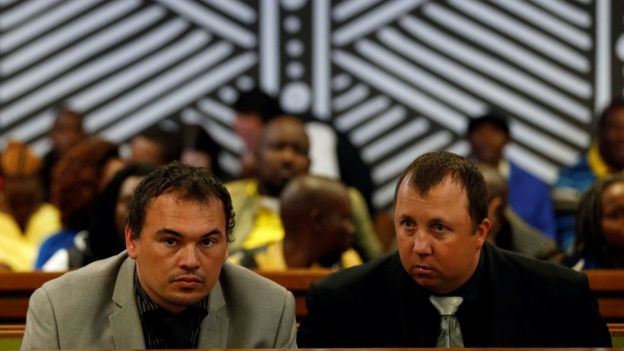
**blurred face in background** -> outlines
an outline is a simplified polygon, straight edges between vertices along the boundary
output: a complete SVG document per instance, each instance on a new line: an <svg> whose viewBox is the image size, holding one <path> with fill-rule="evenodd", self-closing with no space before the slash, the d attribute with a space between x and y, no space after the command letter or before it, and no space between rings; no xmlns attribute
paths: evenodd
<svg viewBox="0 0 624 351"><path fill-rule="evenodd" d="M158 143L143 136L138 135L131 139L130 145L131 149L130 161L135 162L140 162L147 163L155 165L161 165L166 163L165 158L163 154L162 147Z"/></svg>
<svg viewBox="0 0 624 351"><path fill-rule="evenodd" d="M257 175L259 182L259 190L263 195L274 196L278 196L289 181L298 175L304 174L308 171L310 164L310 159L308 155L309 149L309 141L302 122L293 117L278 117L267 124L263 133L264 133L256 155L257 171Z"/></svg>
<svg viewBox="0 0 624 351"><path fill-rule="evenodd" d="M133 176L126 178L123 182L117 197L117 201L115 209L115 221L117 232L120 238L124 238L124 230L128 217L130 204L132 199L133 192L136 187L144 177L138 176Z"/></svg>
<svg viewBox="0 0 624 351"><path fill-rule="evenodd" d="M52 127L50 134L53 144L53 149L62 154L82 140L86 137L82 124L82 118L78 113L67 110L66 111L62 111Z"/></svg>
<svg viewBox="0 0 624 351"><path fill-rule="evenodd" d="M484 123L475 129L469 134L468 138L472 151L473 155L478 161L483 162L492 166L497 167L503 156L504 147L509 142L509 136L502 130L489 123Z"/></svg>
<svg viewBox="0 0 624 351"><path fill-rule="evenodd" d="M618 171L624 170L624 108L616 108L610 112L600 133L599 138L599 142L600 152L608 165L612 168Z"/></svg>
<svg viewBox="0 0 624 351"><path fill-rule="evenodd" d="M617 247L624 250L624 182L618 182L611 185L604 190L602 198L602 231L609 246Z"/></svg>
<svg viewBox="0 0 624 351"><path fill-rule="evenodd" d="M240 112L236 113L233 126L235 131L239 136L245 145L246 149L249 151L254 151L259 143L261 137L263 125L262 119L258 113L246 112Z"/></svg>
<svg viewBox="0 0 624 351"><path fill-rule="evenodd" d="M196 167L202 167L210 169L212 165L212 161L211 157L207 152L199 150L193 149L188 148L188 149L183 150L180 161L185 164L190 165Z"/></svg>
<svg viewBox="0 0 624 351"><path fill-rule="evenodd" d="M28 221L32 214L36 212L42 204L43 198L43 191L38 177L7 177L4 181L4 190L3 188L5 206L19 226L22 231L25 231Z"/></svg>

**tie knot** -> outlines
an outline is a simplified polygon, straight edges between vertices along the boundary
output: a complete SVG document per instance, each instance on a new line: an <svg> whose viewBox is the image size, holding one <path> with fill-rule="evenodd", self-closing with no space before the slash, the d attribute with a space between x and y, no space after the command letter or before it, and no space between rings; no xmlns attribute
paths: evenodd
<svg viewBox="0 0 624 351"><path fill-rule="evenodd" d="M457 311L458 307L460 306L463 301L463 297L453 296L445 297L430 295L429 299L433 305L438 311L442 316L450 316L454 315Z"/></svg>

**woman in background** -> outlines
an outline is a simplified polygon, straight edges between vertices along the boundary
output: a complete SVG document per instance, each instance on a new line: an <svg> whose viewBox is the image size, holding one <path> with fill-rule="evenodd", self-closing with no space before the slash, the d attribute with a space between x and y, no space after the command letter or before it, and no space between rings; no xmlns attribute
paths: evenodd
<svg viewBox="0 0 624 351"><path fill-rule="evenodd" d="M98 194L103 190L114 175L123 165L123 161L119 158L117 145L109 141L97 138L89 138L76 145L65 154L54 168L52 178L51 201L60 209L63 228L44 242L41 246L35 267L39 271L56 251L76 246L76 237L85 236L94 212L93 203Z"/></svg>
<svg viewBox="0 0 624 351"><path fill-rule="evenodd" d="M94 261L113 256L125 250L125 243L124 232L133 192L140 181L156 167L150 164L134 163L122 168L113 178L95 200L94 214L88 228L88 232L74 247L57 251L42 268L46 271L61 271L79 268Z"/></svg>
<svg viewBox="0 0 624 351"><path fill-rule="evenodd" d="M0 270L17 271L31 271L41 242L61 227L60 214L56 207L43 201L43 188L38 175L42 161L29 149L27 144L11 140L6 147L0 158L0 173L3 177L0 189Z"/></svg>
<svg viewBox="0 0 624 351"><path fill-rule="evenodd" d="M582 197L577 211L576 230L576 238L574 254L570 257L564 260L565 264L577 270L597 268L624 268L624 174L619 174L597 181Z"/></svg>

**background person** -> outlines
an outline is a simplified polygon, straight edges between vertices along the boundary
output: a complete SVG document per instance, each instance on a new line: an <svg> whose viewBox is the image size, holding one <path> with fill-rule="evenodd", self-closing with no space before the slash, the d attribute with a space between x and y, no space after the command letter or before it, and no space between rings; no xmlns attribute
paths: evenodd
<svg viewBox="0 0 624 351"><path fill-rule="evenodd" d="M49 132L49 135L52 142L52 148L44 155L40 175L44 189L46 202L48 201L51 193L52 179L52 173L54 168L63 155L69 151L74 146L84 140L87 136L83 123L84 117L81 113L63 105L56 106L56 117Z"/></svg>
<svg viewBox="0 0 624 351"><path fill-rule="evenodd" d="M32 271L38 249L42 242L61 227L60 213L56 207L43 201L44 194L40 179L38 175L40 169L41 161L30 149L27 144L11 140L6 147L0 158L0 169L3 179L0 197L0 263L5 270L18 271Z"/></svg>
<svg viewBox="0 0 624 351"><path fill-rule="evenodd" d="M561 258L554 240L547 237L538 230L532 227L525 222L518 216L514 212L507 204L507 182L498 172L495 168L481 163L477 165L484 178L488 194L488 218L491 222L491 226L487 241L491 244L503 249L508 250L539 259L549 259L555 261Z"/></svg>
<svg viewBox="0 0 624 351"><path fill-rule="evenodd" d="M363 262L356 251L351 248L354 238L355 228L351 220L352 216L348 190L342 183L325 177L308 175L302 175L290 181L280 196L280 216L285 232L284 239L274 243L248 250L239 251L230 255L230 261L238 263L248 268L267 270L286 270L290 268L309 268L313 267L336 268L343 268L358 265Z"/></svg>
<svg viewBox="0 0 624 351"><path fill-rule="evenodd" d="M125 250L125 243L124 232L128 216L130 204L134 190L140 181L156 168L150 164L132 163L119 170L106 187L94 200L93 215L89 221L87 234L74 239L80 240L74 246L56 251L46 262L42 268L45 271L63 271L80 268L94 261L114 256Z"/></svg>
<svg viewBox="0 0 624 351"><path fill-rule="evenodd" d="M279 196L288 182L297 176L307 174L310 166L309 149L309 141L303 122L292 116L280 116L271 120L263 130L261 140L255 155L258 167L256 177L227 183L228 189L232 195L233 205L237 215L237 225L234 230L237 241L231 246L231 250L254 248L279 241L284 237L283 226L279 217ZM381 255L381 247L375 233L369 213L362 195L355 188L349 188L349 193L354 223L356 228L354 247L365 261Z"/></svg>
<svg viewBox="0 0 624 351"><path fill-rule="evenodd" d="M118 170L123 166L123 162L119 157L117 144L95 137L91 137L76 145L63 156L54 169L51 200L60 210L63 228L46 239L41 245L34 268L38 270L43 269L45 264L57 251L71 248L83 242L87 234L88 227L94 215L94 203L97 196L101 193ZM65 270L64 266L50 264L47 270Z"/></svg>
<svg viewBox="0 0 624 351"><path fill-rule="evenodd" d="M578 162L574 165L560 169L559 176L554 186L553 195L557 209L557 223L558 239L560 247L569 253L573 248L576 236L575 215L581 195L597 180L624 171L624 102L621 98L612 101L610 105L605 108L599 118L593 141L588 150L580 156Z"/></svg>
<svg viewBox="0 0 624 351"><path fill-rule="evenodd" d="M624 268L624 174L618 174L599 180L582 195L576 217L576 228L577 232L574 253L568 258L563 263L577 270L586 269L601 269Z"/></svg>
<svg viewBox="0 0 624 351"><path fill-rule="evenodd" d="M471 157L482 163L487 164L495 168L507 181L507 204L520 218L552 239L556 239L556 226L550 188L545 182L528 172L513 162L506 159L504 154L505 146L511 142L510 128L505 117L497 112L490 112L470 120L467 131L467 138L471 147Z"/></svg>

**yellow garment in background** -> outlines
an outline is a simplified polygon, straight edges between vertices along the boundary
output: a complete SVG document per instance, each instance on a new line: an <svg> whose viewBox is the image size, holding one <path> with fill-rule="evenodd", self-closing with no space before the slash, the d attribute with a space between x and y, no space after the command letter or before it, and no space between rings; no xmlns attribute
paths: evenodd
<svg viewBox="0 0 624 351"><path fill-rule="evenodd" d="M603 178L610 174L615 173L608 166L605 161L601 157L598 144L594 143L590 148L588 152L588 163L591 169L598 178Z"/></svg>
<svg viewBox="0 0 624 351"><path fill-rule="evenodd" d="M243 249L250 249L279 241L284 238L284 232L282 223L279 214L270 209L265 207L261 207L256 216L256 220L250 233L242 244Z"/></svg>
<svg viewBox="0 0 624 351"><path fill-rule="evenodd" d="M289 269L286 263L283 248L283 240L266 245L266 249L255 251L253 258L256 264L255 269L265 270L284 271ZM331 267L334 268L346 268L361 265L363 262L358 253L353 249L349 249L343 253L339 265L341 267ZM228 260L229 262L241 265L243 256L251 253L248 249L247 251L241 251L231 255ZM320 264L314 264L309 268L320 268Z"/></svg>
<svg viewBox="0 0 624 351"><path fill-rule="evenodd" d="M12 216L4 212L0 212L0 263L7 265L14 271L32 271L34 268L34 264L40 245L47 237L61 229L60 212L56 207L50 204L43 204L31 217L27 223L26 232L23 234Z"/></svg>

